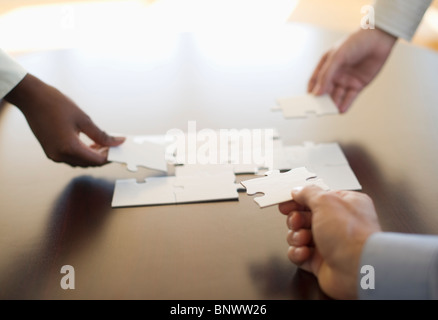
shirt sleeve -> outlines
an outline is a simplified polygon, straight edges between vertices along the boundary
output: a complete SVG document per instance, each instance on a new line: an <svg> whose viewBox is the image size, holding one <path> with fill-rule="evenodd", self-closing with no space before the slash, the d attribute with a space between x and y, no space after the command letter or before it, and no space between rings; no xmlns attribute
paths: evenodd
<svg viewBox="0 0 438 320"><path fill-rule="evenodd" d="M401 0L376 0L374 5L375 17L375 26L397 37L403 38L406 40L410 41L414 35L426 11L433 0L417 0L413 1Z"/></svg>
<svg viewBox="0 0 438 320"><path fill-rule="evenodd" d="M371 266L374 270L374 288L365 285L363 289L361 281L365 275L359 271L358 284L358 295L360 299L379 300L425 300L438 299L438 236L420 235L381 232L372 235L367 241L364 247L361 258L360 269L364 266Z"/></svg>
<svg viewBox="0 0 438 320"><path fill-rule="evenodd" d="M2 99L26 76L27 72L24 68L8 55L4 51L0 50L0 99Z"/></svg>

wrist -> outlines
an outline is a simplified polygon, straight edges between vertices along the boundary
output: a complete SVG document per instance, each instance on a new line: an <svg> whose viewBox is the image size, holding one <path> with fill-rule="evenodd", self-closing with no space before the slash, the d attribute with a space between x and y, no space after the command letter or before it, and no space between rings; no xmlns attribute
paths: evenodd
<svg viewBox="0 0 438 320"><path fill-rule="evenodd" d="M361 28L357 30L358 33L367 34L370 40L375 39L376 41L383 42L389 44L395 44L395 43L398 39L398 37L376 26L375 29L363 29Z"/></svg>
<svg viewBox="0 0 438 320"><path fill-rule="evenodd" d="M35 104L35 101L38 101L38 96L43 90L47 85L37 78L30 74L26 74L26 76L5 96L4 100L16 106L23 112L27 110L29 105Z"/></svg>
<svg viewBox="0 0 438 320"><path fill-rule="evenodd" d="M393 43L394 44L398 39L398 37L376 26L376 28L374 29L376 33L378 33L380 38L381 38L385 41L389 43Z"/></svg>

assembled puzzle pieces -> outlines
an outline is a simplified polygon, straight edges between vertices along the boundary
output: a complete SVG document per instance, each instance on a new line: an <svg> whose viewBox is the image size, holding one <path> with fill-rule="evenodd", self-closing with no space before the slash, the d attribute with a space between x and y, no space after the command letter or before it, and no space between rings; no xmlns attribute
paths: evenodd
<svg viewBox="0 0 438 320"><path fill-rule="evenodd" d="M324 180L327 185L329 185L332 190L361 190L362 188L359 182L349 164L347 159L338 143L327 143L315 144L311 142L307 142L302 145L290 146L283 147L283 155L289 164L289 168L305 167L315 173L320 178Z"/></svg>
<svg viewBox="0 0 438 320"><path fill-rule="evenodd" d="M306 95L304 95L286 98L277 99L277 103L278 105L272 108L273 111L282 110L283 114L285 118L303 118L307 117L312 113L318 116L340 114L338 109L329 95L317 96L319 97L309 94Z"/></svg>
<svg viewBox="0 0 438 320"><path fill-rule="evenodd" d="M222 166L218 165L212 166L195 165L191 166L181 166L176 168L176 176L152 177L146 178L144 182L139 183L134 179L116 180L112 203L112 207L144 206L174 204L217 201L234 200L238 200L238 190L242 189L241 185L235 183L235 177L231 166Z"/></svg>
<svg viewBox="0 0 438 320"><path fill-rule="evenodd" d="M264 196L254 198L255 202L262 208L274 205L291 200L292 200L291 191L297 187L303 187L309 185L316 185L328 191L329 187L313 173L309 172L305 167L299 167L284 173L275 172L265 177L252 179L240 182L246 188L247 194L252 195L263 192Z"/></svg>
<svg viewBox="0 0 438 320"><path fill-rule="evenodd" d="M115 147L110 147L108 154L108 161L126 163L128 170L135 172L138 170L138 166L146 167L152 169L167 172L166 149L165 145L149 141L148 139L134 136L127 136L125 141L122 145Z"/></svg>

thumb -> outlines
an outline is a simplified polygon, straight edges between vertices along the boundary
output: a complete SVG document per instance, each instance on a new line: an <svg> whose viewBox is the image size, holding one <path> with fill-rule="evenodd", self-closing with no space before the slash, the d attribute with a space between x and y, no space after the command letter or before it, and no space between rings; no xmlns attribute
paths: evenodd
<svg viewBox="0 0 438 320"><path fill-rule="evenodd" d="M105 146L109 147L113 146L117 146L121 144L125 141L125 137L116 137L109 135L105 132L98 128L91 119L88 119L88 121L86 121L78 128L97 144L101 146Z"/></svg>
<svg viewBox="0 0 438 320"><path fill-rule="evenodd" d="M292 191L292 197L295 202L303 206L309 208L313 212L319 204L322 195L326 194L328 192L323 189L315 185L310 185L303 188L297 188Z"/></svg>

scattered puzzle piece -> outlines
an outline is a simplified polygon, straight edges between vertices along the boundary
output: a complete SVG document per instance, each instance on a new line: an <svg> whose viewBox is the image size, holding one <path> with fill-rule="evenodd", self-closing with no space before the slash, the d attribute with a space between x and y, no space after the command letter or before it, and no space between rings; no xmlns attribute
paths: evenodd
<svg viewBox="0 0 438 320"><path fill-rule="evenodd" d="M312 113L318 116L326 115L339 114L339 111L330 96L326 95L317 97L308 93L307 95L298 96L286 98L277 99L277 103L278 105L272 108L273 111L282 110L283 114L285 118L303 118L307 117Z"/></svg>
<svg viewBox="0 0 438 320"><path fill-rule="evenodd" d="M142 166L148 168L167 172L166 149L165 145L149 141L145 138L133 136L127 136L125 141L122 145L115 147L109 147L108 161L126 163L128 170L135 172L138 170L137 166Z"/></svg>
<svg viewBox="0 0 438 320"><path fill-rule="evenodd" d="M254 198L255 202L262 208L274 205L291 200L292 200L291 192L294 188L309 185L317 185L326 190L329 189L327 185L313 173L309 172L305 167L296 168L284 173L275 172L265 177L252 179L240 182L247 189L247 194L252 195L263 192L264 196Z"/></svg>

